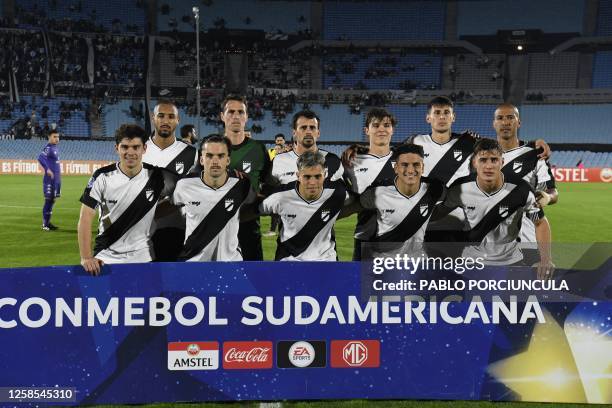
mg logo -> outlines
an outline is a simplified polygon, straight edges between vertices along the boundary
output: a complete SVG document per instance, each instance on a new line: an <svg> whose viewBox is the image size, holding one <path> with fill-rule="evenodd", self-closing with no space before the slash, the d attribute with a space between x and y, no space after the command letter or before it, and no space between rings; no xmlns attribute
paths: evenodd
<svg viewBox="0 0 612 408"><path fill-rule="evenodd" d="M368 349L362 342L358 341L352 341L345 345L342 355L344 360L348 365L356 367L361 365L367 360L368 356Z"/></svg>

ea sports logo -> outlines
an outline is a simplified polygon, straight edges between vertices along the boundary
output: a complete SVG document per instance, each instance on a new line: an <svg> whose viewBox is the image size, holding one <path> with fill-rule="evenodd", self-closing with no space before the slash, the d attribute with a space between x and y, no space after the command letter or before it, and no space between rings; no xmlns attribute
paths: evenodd
<svg viewBox="0 0 612 408"><path fill-rule="evenodd" d="M288 354L289 360L294 366L302 368L307 367L314 361L315 357L315 352L314 347L309 343L304 341L300 341L293 344L290 348Z"/></svg>
<svg viewBox="0 0 612 408"><path fill-rule="evenodd" d="M601 170L600 177L603 182L612 182L612 168L602 168Z"/></svg>
<svg viewBox="0 0 612 408"><path fill-rule="evenodd" d="M189 344L187 348L187 353L190 355L194 356L198 354L200 350L199 346L197 344L191 343L193 344Z"/></svg>
<svg viewBox="0 0 612 408"><path fill-rule="evenodd" d="M353 341L348 343L343 349L342 355L343 359L348 365L353 366L360 366L367 360L368 356L368 350L366 346L361 342L357 341Z"/></svg>

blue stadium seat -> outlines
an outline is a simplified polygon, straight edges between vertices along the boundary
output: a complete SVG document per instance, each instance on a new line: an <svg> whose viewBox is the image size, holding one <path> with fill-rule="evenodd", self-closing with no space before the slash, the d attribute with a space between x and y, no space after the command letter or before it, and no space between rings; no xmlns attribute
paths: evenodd
<svg viewBox="0 0 612 408"><path fill-rule="evenodd" d="M601 51L595 53L594 60L592 82L592 88L612 88L612 51Z"/></svg>

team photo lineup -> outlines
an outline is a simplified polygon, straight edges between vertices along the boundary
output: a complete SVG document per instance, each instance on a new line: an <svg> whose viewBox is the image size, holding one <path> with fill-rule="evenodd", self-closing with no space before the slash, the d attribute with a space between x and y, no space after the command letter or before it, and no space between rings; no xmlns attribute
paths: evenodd
<svg viewBox="0 0 612 408"><path fill-rule="evenodd" d="M82 204L78 228L81 263L88 272L99 275L102 264L161 261L263 261L258 215L272 215L281 220L275 260L337 261L333 228L336 218L358 213L353 260L361 260L361 246L369 241L402 243L418 253L424 241L480 243L466 250L474 256L483 255L490 265L524 264L519 242L538 244L541 256L534 260L543 278L553 267L550 251L551 229L542 208L557 202L558 194L547 158L551 151L543 140L528 143L519 140L520 113L512 104L500 104L494 111L492 123L498 140L482 138L469 132L453 133L454 103L444 96L430 100L426 120L431 126L431 134L412 136L394 148L390 145L397 119L385 108L373 108L367 113L364 130L369 146L350 146L345 153L345 166L337 156L318 147L320 120L316 113L306 109L292 116L292 148L276 145L272 162L263 144L246 136L248 114L246 98L229 94L221 104L225 135L208 135L195 147L175 136L180 120L176 104L161 100L150 115L155 128L150 138L140 126L124 124L114 133L118 161L95 171L81 198ZM49 221L54 197L59 194L61 183L57 160L58 133L52 133L39 161L45 170L44 187L43 231L57 228ZM97 208L99 231L92 253L91 232Z"/></svg>

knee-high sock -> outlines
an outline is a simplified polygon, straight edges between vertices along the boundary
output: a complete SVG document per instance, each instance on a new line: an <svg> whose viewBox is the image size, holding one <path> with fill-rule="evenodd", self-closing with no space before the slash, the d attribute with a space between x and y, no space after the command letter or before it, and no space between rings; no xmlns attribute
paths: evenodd
<svg viewBox="0 0 612 408"><path fill-rule="evenodd" d="M43 225L47 225L50 223L50 219L52 214L52 211L55 200L46 199L45 202L43 209Z"/></svg>

